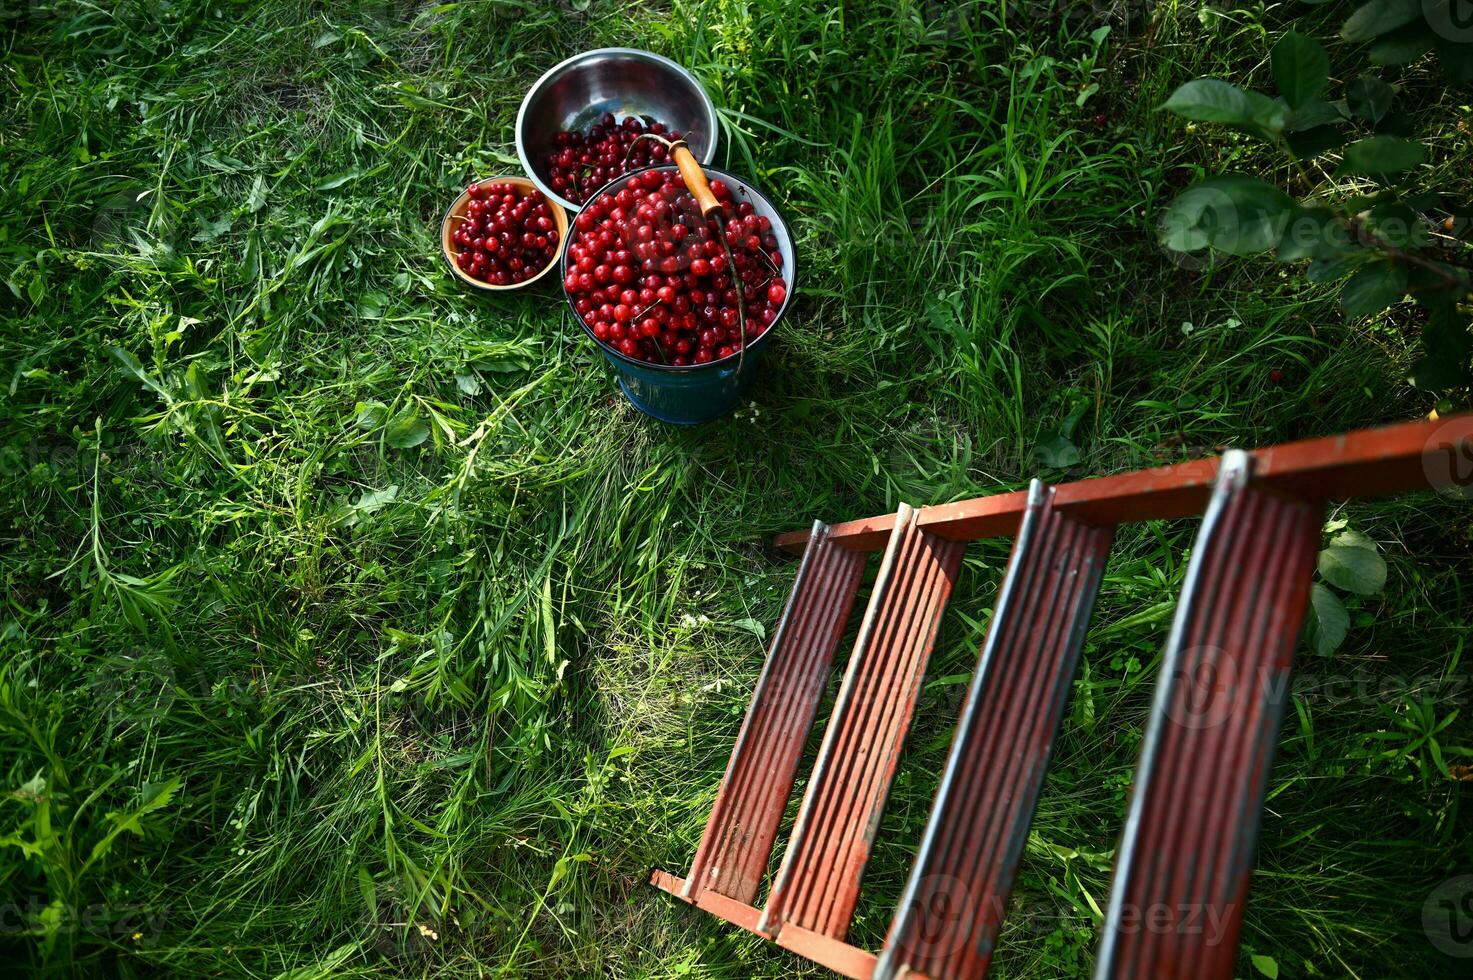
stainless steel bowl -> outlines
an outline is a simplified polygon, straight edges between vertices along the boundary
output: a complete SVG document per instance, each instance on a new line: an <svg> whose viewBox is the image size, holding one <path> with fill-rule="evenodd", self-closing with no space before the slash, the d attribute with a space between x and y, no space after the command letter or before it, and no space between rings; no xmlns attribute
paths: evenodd
<svg viewBox="0 0 1473 980"><path fill-rule="evenodd" d="M515 142L522 168L549 199L574 212L579 206L555 193L547 182L549 174L544 161L553 150L555 133L564 130L586 130L607 112L622 120L629 115L649 115L682 133L694 156L703 164L710 164L717 148L718 128L715 106L692 74L669 59L651 52L626 48L606 48L580 53L551 68L529 90L520 107L516 121Z"/></svg>

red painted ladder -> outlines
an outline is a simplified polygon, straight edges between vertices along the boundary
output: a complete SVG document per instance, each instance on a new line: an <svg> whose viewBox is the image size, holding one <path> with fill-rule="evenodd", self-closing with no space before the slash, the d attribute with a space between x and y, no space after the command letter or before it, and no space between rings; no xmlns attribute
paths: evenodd
<svg viewBox="0 0 1473 980"><path fill-rule="evenodd" d="M851 978L958 980L986 975L1117 524L1204 514L1166 648L1123 831L1096 964L1096 978L1230 978L1232 974L1263 801L1327 501L1433 487L1473 496L1473 415L1369 430L1110 477L917 509L780 536L776 544L804 556L688 877L654 871L654 886ZM912 872L879 957L845 942L863 872L940 622L968 540L1014 534L1012 554ZM845 622L856 600L868 552L882 548L883 558L781 865L763 907L755 904ZM1213 931L1192 927L1205 915L1217 926Z"/></svg>

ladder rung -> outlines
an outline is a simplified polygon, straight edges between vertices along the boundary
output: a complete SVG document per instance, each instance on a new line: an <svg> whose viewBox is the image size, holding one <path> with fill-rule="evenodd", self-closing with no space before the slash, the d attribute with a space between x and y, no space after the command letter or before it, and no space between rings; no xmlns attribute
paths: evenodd
<svg viewBox="0 0 1473 980"><path fill-rule="evenodd" d="M811 674L780 661L806 590L795 585L695 862L691 882L656 869L651 884L855 980L981 977L987 968L1067 694L1110 539L1109 524L1188 515L1206 507L1163 660L1122 839L1096 967L1096 980L1137 977L1226 980L1232 973L1273 749L1288 693L1293 650L1306 610L1324 500L1455 484L1473 441L1473 415L1357 432L1064 485L1045 492L1007 493L915 511L903 505L895 512L776 538L793 551L812 538L805 564L839 544L849 554L884 548L883 564L775 885L763 911L752 905L821 691L799 682L791 716L768 685ZM881 959L845 942L866 861L965 541L1016 532L1019 537L916 864ZM964 894L960 905L933 881L938 874L955 876ZM835 631L851 607L861 568L852 554L854 580ZM758 732L780 745L771 766Z"/></svg>
<svg viewBox="0 0 1473 980"><path fill-rule="evenodd" d="M1305 614L1322 521L1320 508L1253 485L1246 453L1225 454L1209 507L1196 541L1165 653L1122 839L1096 969L1096 979L1148 977L1214 980L1232 977L1264 797L1279 725L1287 697L1294 648Z"/></svg>
<svg viewBox="0 0 1473 980"><path fill-rule="evenodd" d="M839 640L856 598L868 554L840 547L828 536L828 526L816 521L739 735L681 897L698 904L707 890L747 905L753 903L766 868Z"/></svg>
<svg viewBox="0 0 1473 980"><path fill-rule="evenodd" d="M1053 491L1035 480L1029 488L1027 505L920 849L874 975L877 980L922 973L931 980L959 980L985 976L1071 685L1113 536L1113 528L1096 528L1064 516L1053 508Z"/></svg>
<svg viewBox="0 0 1473 980"><path fill-rule="evenodd" d="M799 938L808 946L815 941L811 934L840 942L845 938L858 896L859 881L913 711L918 690L965 547L919 530L916 510L901 505L871 598L776 882L758 928L784 942L784 927L794 925L789 941Z"/></svg>

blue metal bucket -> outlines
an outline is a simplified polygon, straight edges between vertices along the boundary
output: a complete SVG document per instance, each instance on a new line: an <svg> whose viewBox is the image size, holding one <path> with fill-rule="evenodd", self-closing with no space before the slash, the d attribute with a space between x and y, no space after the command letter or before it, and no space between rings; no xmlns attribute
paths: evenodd
<svg viewBox="0 0 1473 980"><path fill-rule="evenodd" d="M630 359L600 344L606 357L612 362L618 374L619 387L633 405L643 413L664 422L680 425L693 425L712 420L733 410L755 377L761 351L773 333L771 328L747 347L746 356L739 364L736 355L706 364L675 368Z"/></svg>
<svg viewBox="0 0 1473 980"><path fill-rule="evenodd" d="M755 213L770 218L783 260L784 277L787 283L787 296L772 325L746 348L744 357L739 353L705 364L680 367L650 363L628 357L596 338L575 308L564 287L564 298L573 317L616 370L620 389L638 411L669 424L693 425L712 420L733 410L753 381L763 352L796 296L797 270L793 245L787 223L776 207L747 181L714 167L704 166L708 175L725 181L737 201L750 201ZM588 199L592 201L621 187L634 173L618 177ZM567 252L576 234L570 230L563 243L562 269L568 268ZM672 164L645 169L674 170Z"/></svg>

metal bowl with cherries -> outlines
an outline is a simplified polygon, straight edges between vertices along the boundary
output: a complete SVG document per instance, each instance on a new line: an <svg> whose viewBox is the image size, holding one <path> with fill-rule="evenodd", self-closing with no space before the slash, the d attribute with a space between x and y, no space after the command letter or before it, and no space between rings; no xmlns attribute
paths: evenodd
<svg viewBox="0 0 1473 980"><path fill-rule="evenodd" d="M647 51L626 48L604 48L578 54L549 69L529 90L518 112L515 133L516 148L522 167L548 199L573 212L580 206L552 189L547 159L556 148L557 133L565 131L585 132L607 113L621 121L630 115L656 120L682 135L697 160L705 165L713 161L719 136L715 106L693 74L669 59Z"/></svg>

